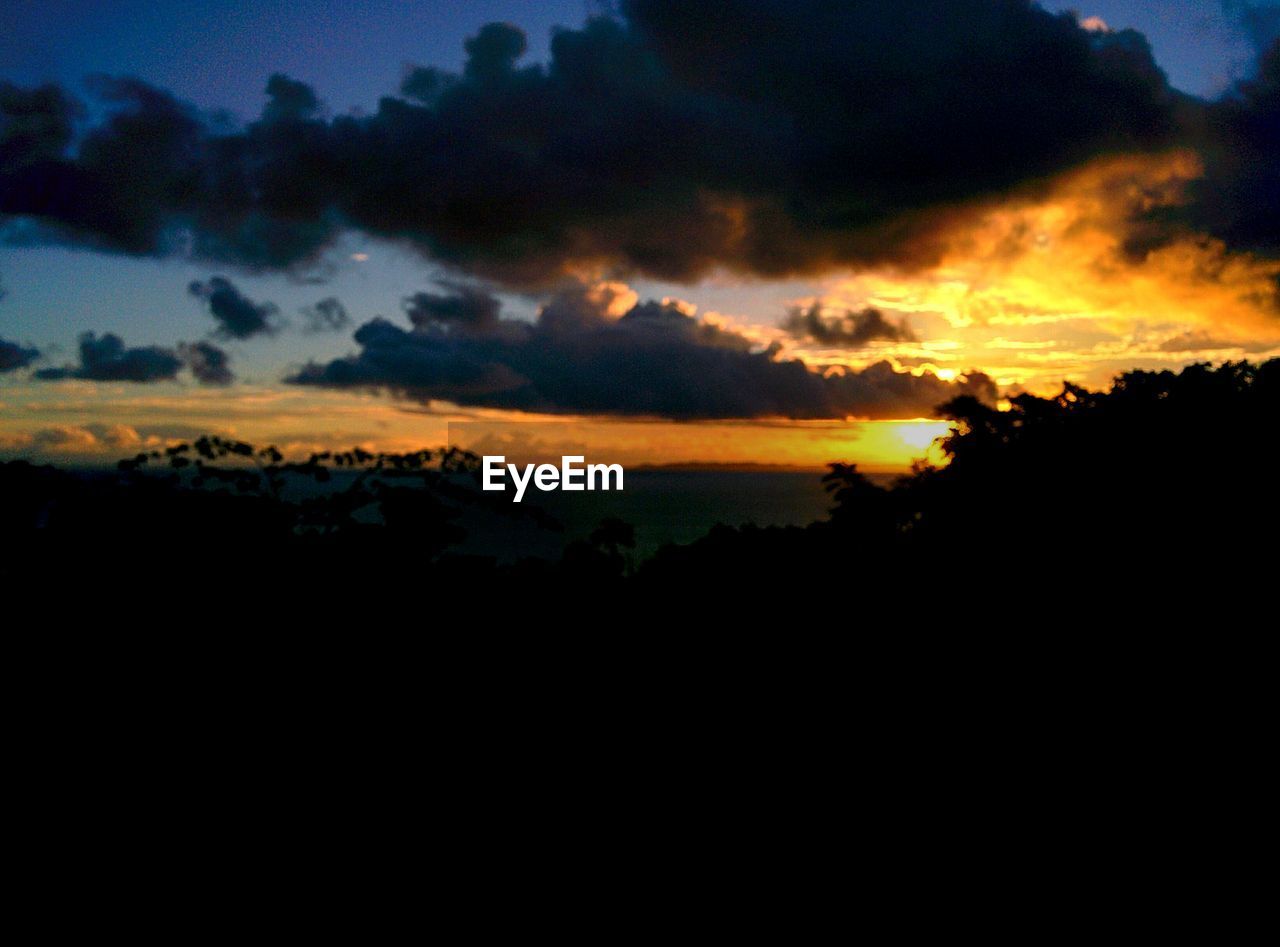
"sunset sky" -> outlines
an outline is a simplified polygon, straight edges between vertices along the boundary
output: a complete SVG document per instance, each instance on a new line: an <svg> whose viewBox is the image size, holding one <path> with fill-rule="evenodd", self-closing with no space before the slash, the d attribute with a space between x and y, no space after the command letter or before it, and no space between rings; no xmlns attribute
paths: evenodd
<svg viewBox="0 0 1280 947"><path fill-rule="evenodd" d="M903 468L943 430L935 406L964 393L996 403L1018 392L1054 393L1065 379L1102 388L1119 371L1280 355L1280 172L1270 160L1280 139L1280 5L1236 2L949 3L911 14L907 3L728 3L711 8L637 2L90 2L9 0L0 22L0 456L91 463L212 431L299 452L339 447L410 451L462 437L466 445L560 453L571 446L616 462L772 463L814 467L839 459L882 470Z"/></svg>

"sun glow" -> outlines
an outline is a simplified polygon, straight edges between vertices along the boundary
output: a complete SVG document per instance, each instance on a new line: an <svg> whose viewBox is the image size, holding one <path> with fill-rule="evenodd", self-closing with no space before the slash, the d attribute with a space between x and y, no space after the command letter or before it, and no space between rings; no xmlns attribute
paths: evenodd
<svg viewBox="0 0 1280 947"><path fill-rule="evenodd" d="M833 461L852 462L869 471L905 472L915 460L945 461L931 445L950 428L947 422L925 419L890 421L794 421L783 419L677 422L654 419L535 415L487 409L461 409L444 403L413 407L376 394L283 388L208 389L161 384L139 392L134 386L75 381L33 386L25 392L15 385L6 393L23 396L23 410L0 429L0 453L105 465L143 450L158 449L208 433L279 447L288 457L302 459L312 452L360 447L373 452L406 452L452 444L483 453L504 453L518 459L524 453L605 455L628 466L700 463L728 466L775 466L820 470ZM127 423L87 419L128 419Z"/></svg>
<svg viewBox="0 0 1280 947"><path fill-rule="evenodd" d="M941 421L919 420L897 423L895 433L902 443L912 450L927 451L936 439L947 435L951 429L951 422Z"/></svg>
<svg viewBox="0 0 1280 947"><path fill-rule="evenodd" d="M777 350L780 358L801 358L816 370L860 369L887 359L897 370L953 381L977 370L992 376L1005 399L1021 390L1053 395L1065 379L1104 388L1115 373L1135 368L1174 368L1190 362L1280 356L1280 319L1276 314L1280 262L1231 251L1210 239L1185 237L1137 252L1131 239L1141 214L1178 203L1201 167L1190 152L1107 159L959 217L944 234L945 252L935 265L911 271L881 267L818 282L815 295L790 301L829 310L879 308L890 323L910 331L850 349L794 338L773 317L750 319L670 297L664 301L690 317L741 335L760 351ZM0 451L13 455L105 461L207 432L278 445L289 454L357 446L376 451L409 451L444 444L449 420L488 418L527 432L531 420L565 424L567 419L433 404L423 407L380 395L268 385L205 389L166 384L147 387L68 380L52 384L7 378L2 387L7 414L0 429ZM765 464L819 469L830 461L855 462L869 470L904 471L916 459L945 463L936 443L949 424L935 419L798 422L785 419L683 422L578 416L559 429L579 454L584 445L629 464L707 463L729 465ZM597 282L586 296L610 318L619 318L639 302L642 294L624 282Z"/></svg>
<svg viewBox="0 0 1280 947"><path fill-rule="evenodd" d="M821 298L828 308L877 308L893 319L907 319L919 341L879 343L862 352L817 351L798 345L795 351L829 363L860 365L885 358L917 370L927 365L944 379L971 369L986 371L1000 383L1046 394L1057 390L1064 378L1104 387L1117 372L1134 367L1173 367L1193 361L1266 356L1280 353L1280 262L1229 250L1219 241L1190 234L1142 248L1142 215L1183 202L1188 184L1201 175L1200 161L1189 151L1104 159L990 205L955 223L944 239L945 251L936 265L913 271L881 267L830 280Z"/></svg>

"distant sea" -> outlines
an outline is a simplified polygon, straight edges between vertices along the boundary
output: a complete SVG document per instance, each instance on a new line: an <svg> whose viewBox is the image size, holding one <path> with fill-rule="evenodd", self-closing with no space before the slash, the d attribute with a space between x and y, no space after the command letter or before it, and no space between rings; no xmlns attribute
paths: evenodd
<svg viewBox="0 0 1280 947"><path fill-rule="evenodd" d="M623 492L540 492L530 488L522 503L535 503L563 524L564 534L555 534L503 518L467 516L461 523L472 533L463 550L513 560L526 556L557 558L564 543L587 536L603 519L615 517L635 526L637 542L634 554L637 561L652 555L660 546L670 543L689 543L706 534L713 525L802 526L827 517L832 503L822 484L822 471L652 468L627 469ZM872 475L879 482L888 484L896 475Z"/></svg>
<svg viewBox="0 0 1280 947"><path fill-rule="evenodd" d="M512 561L527 557L558 559L566 543L585 538L605 519L617 518L635 527L636 547L631 554L638 563L667 543L687 544L703 536L715 525L801 526L827 518L832 503L822 483L823 470L719 468L693 465L686 467L642 467L625 469L624 491L542 492L530 485L520 507L538 506L562 525L561 532L538 527L533 518L496 515L476 507L460 505L457 522L468 530L468 539L453 550ZM305 478L291 478L285 495L296 497L343 488L354 474L335 470L333 482L325 488ZM871 480L886 486L899 475L870 473ZM82 470L86 476L115 476L114 471L99 468Z"/></svg>

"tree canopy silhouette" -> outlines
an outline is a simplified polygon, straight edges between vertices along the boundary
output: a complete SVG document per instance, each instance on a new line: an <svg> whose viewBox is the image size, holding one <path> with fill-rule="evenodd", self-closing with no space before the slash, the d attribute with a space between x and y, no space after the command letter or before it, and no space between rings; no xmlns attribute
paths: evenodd
<svg viewBox="0 0 1280 947"><path fill-rule="evenodd" d="M921 464L887 490L874 484L852 465L834 464L824 479L834 502L829 520L803 528L718 528L691 546L665 548L641 568L641 579L660 582L695 575L702 581L740 581L756 576L805 582L877 583L877 588L918 587L930 582L997 590L997 585L1076 590L1090 583L1103 586L1216 578L1244 584L1269 567L1265 553L1278 525L1276 424L1280 417L1280 359L1258 364L1193 365L1180 371L1130 371L1117 377L1110 391L1094 392L1068 382L1055 398L1018 394L1000 411L966 395L941 406L941 415L955 422L954 432L941 441L950 463L940 467Z"/></svg>
<svg viewBox="0 0 1280 947"><path fill-rule="evenodd" d="M950 460L944 467L922 464L887 487L874 483L852 464L833 463L823 480L833 502L829 518L805 527L718 526L690 545L667 545L637 567L635 527L611 518L585 537L564 543L561 560L506 561L462 553L464 510L479 509L492 516L526 518L550 530L560 526L542 510L479 490L479 457L453 448L392 455L355 449L289 461L276 449L213 436L138 454L108 473L85 474L17 461L0 465L0 524L9 540L0 553L0 571L15 584L65 581L68 550L88 551L79 579L106 588L267 589L319 580L368 590L375 599L436 589L559 581L581 588L650 588L681 584L720 594L784 587L819 595L851 591L873 596L944 588L961 608L1038 593L1064 601L1086 589L1182 595L1204 588L1255 588L1274 572L1268 550L1280 519L1275 493L1280 386L1280 360L1122 373L1105 393L1067 383L1054 398L1018 394L1001 411L971 397L956 398L939 409L955 426L940 445Z"/></svg>

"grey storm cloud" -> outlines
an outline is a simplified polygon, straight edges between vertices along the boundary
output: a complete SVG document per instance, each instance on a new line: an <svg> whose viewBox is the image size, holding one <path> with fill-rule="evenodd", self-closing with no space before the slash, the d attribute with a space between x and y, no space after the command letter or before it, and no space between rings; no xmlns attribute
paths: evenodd
<svg viewBox="0 0 1280 947"><path fill-rule="evenodd" d="M203 384L217 386L228 386L236 379L231 369L229 356L223 349L206 341L200 341L195 343L179 345L178 352L197 381Z"/></svg>
<svg viewBox="0 0 1280 947"><path fill-rule="evenodd" d="M1270 2L1251 2L1251 0L1224 0L1223 5L1224 11L1230 16L1234 18L1245 35L1259 52L1265 51L1280 35L1280 3Z"/></svg>
<svg viewBox="0 0 1280 947"><path fill-rule="evenodd" d="M8 372L27 367L41 356L38 349L0 338L0 373Z"/></svg>
<svg viewBox="0 0 1280 947"><path fill-rule="evenodd" d="M554 35L548 64L521 65L526 37L512 25L490 24L468 41L461 75L419 67L370 114L325 118L311 88L281 75L270 78L263 114L239 130L218 126L163 91L131 79L95 79L91 112L63 88L0 86L0 216L34 219L57 238L130 254L161 254L180 247L199 258L254 269L306 265L347 228L407 242L447 267L514 285L548 284L583 263L666 279L691 280L719 266L769 277L874 262L925 264L938 254L937 230L963 206L1106 153L1162 147L1224 123L1200 119L1204 104L1171 90L1140 33L1090 32L1025 0L955 0L939 3L726 0L712 6L624 0L618 13ZM75 129L86 114L105 116L80 135Z"/></svg>
<svg viewBox="0 0 1280 947"><path fill-rule="evenodd" d="M1148 245L1157 245L1185 231L1211 234L1225 240L1230 247L1271 255L1280 253L1280 42L1275 43L1261 56L1256 77L1237 84L1226 96L1206 108L1202 117L1207 133L1200 148L1205 174L1191 183L1191 201L1184 205L1153 211L1146 221L1153 229L1141 235Z"/></svg>
<svg viewBox="0 0 1280 947"><path fill-rule="evenodd" d="M437 283L448 292L444 294L421 292L406 298L403 302L404 312L415 327L437 328L456 326L475 331L489 329L499 322L500 301L490 293L478 287L447 280L442 280Z"/></svg>
<svg viewBox="0 0 1280 947"><path fill-rule="evenodd" d="M46 380L79 379L98 381L138 382L143 383L174 379L183 364L182 358L173 350L157 346L127 348L120 337L112 333L106 333L99 338L93 331L81 335L79 342L79 364L56 368L40 369L34 373L37 379Z"/></svg>
<svg viewBox="0 0 1280 947"><path fill-rule="evenodd" d="M645 301L616 319L607 315L607 299L580 289L563 292L544 307L535 323L500 318L498 300L475 288L446 297L433 295L429 307L418 296L405 301L414 322L409 330L379 318L365 324L355 332L358 353L324 363L310 363L286 380L296 384L337 388L380 389L425 402L436 398L466 405L549 412L577 412L690 419L783 417L802 419L858 417L881 418L931 414L936 406L965 393L991 402L997 396L994 381L979 372L957 382L897 371L885 361L864 369L818 373L800 361L781 359L775 346L761 352L743 334L700 322L671 305Z"/></svg>
<svg viewBox="0 0 1280 947"><path fill-rule="evenodd" d="M270 334L276 330L272 321L279 311L277 306L270 302L256 303L243 294L226 277L214 276L205 282L194 281L189 284L188 291L191 295L205 301L212 316L218 323L217 334L226 338L244 339L263 334Z"/></svg>
<svg viewBox="0 0 1280 947"><path fill-rule="evenodd" d="M816 302L808 307L793 307L789 311L781 326L796 338L810 340L822 345L852 349L863 348L873 341L911 342L916 340L905 319L895 323L886 318L880 310L871 307L860 311L847 311L835 317L824 315L820 303Z"/></svg>
<svg viewBox="0 0 1280 947"><path fill-rule="evenodd" d="M37 370L32 376L38 380L51 381L70 379L110 382L148 383L174 380L185 365L199 383L211 385L226 385L234 381L228 354L214 344L202 341L191 344L181 343L176 349L159 346L127 347L121 337L109 332L99 336L93 332L81 334L78 345L79 364Z"/></svg>
<svg viewBox="0 0 1280 947"><path fill-rule="evenodd" d="M311 333L338 331L349 326L351 320L345 306L335 297L327 297L310 306L303 307L301 311L304 318L304 330Z"/></svg>

